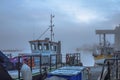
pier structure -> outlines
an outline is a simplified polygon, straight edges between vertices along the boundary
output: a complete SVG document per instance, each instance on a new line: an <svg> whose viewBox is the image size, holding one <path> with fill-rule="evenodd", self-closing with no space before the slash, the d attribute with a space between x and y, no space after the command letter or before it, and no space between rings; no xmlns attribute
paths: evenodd
<svg viewBox="0 0 120 80"><path fill-rule="evenodd" d="M114 35L114 47L113 46L114 50L120 51L120 25L118 26L114 30L96 30L96 34L98 34L99 36L100 47L102 48L101 50L103 53L106 53L106 51L108 47L110 48L110 44L107 44L107 41L106 41L106 35ZM104 42L102 43L102 41ZM102 37L104 37L102 38ZM103 39L103 40L102 40Z"/></svg>

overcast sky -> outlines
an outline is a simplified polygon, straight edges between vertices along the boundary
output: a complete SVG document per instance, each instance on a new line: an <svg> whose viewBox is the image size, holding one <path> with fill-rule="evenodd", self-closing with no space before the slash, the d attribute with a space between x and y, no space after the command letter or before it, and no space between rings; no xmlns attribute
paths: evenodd
<svg viewBox="0 0 120 80"><path fill-rule="evenodd" d="M49 27L50 23L50 14L54 14L56 16L53 20L55 27L54 26L55 39L53 40L57 41L60 40L62 43L62 51L65 52L75 51L76 48L85 45L90 45L98 43L98 37L95 33L96 28L97 29L114 29L120 22L120 0L0 0L0 49L15 49L13 48L20 49L26 49L28 50L30 46L29 45L28 41L35 39L36 39ZM43 39L50 36L49 31L41 38Z"/></svg>

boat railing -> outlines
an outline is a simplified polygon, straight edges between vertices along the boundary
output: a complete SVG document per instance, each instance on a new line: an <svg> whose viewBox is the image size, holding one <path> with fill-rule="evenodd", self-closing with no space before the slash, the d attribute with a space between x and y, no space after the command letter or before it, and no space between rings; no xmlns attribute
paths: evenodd
<svg viewBox="0 0 120 80"><path fill-rule="evenodd" d="M62 59L62 54L51 54L51 55L49 55L49 60L50 60L49 66L48 64L47 65L44 65L42 64L42 58L43 56L39 54L39 55L24 55L26 57L30 59L30 64L29 64L29 67L30 67L31 71L33 71L34 67L32 66L33 65L33 58L36 58L36 57L39 58L39 71L38 72L39 72L39 78L41 76L41 78L43 78L45 74L46 75L48 71L54 70L53 69L57 69L57 68L62 67L62 60L61 60ZM18 78L20 80L21 79L21 71L20 71L21 70L21 60L23 58L23 56L18 56L18 65L17 65L17 70L18 70ZM52 58L53 58L53 55L55 57L55 63L53 65ZM47 57L48 55L45 55ZM34 77L33 77L34 78ZM34 79L33 80L34 80Z"/></svg>
<svg viewBox="0 0 120 80"><path fill-rule="evenodd" d="M119 69L120 65L120 58L115 58L111 59L106 59L105 58L104 63L100 77L100 79L98 80L120 80L120 67Z"/></svg>
<svg viewBox="0 0 120 80"><path fill-rule="evenodd" d="M80 53L67 53L66 56L66 65L73 65L73 66L77 65L82 66L80 58Z"/></svg>

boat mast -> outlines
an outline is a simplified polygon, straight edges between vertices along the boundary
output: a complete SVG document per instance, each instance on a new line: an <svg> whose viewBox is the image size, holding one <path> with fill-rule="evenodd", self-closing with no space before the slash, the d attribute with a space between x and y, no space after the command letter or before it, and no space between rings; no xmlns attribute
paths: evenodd
<svg viewBox="0 0 120 80"><path fill-rule="evenodd" d="M54 34L53 32L53 28L54 26L53 21L54 15L51 14L50 17L50 26L51 30L50 28L51 33L50 38L51 38L51 42L52 42Z"/></svg>

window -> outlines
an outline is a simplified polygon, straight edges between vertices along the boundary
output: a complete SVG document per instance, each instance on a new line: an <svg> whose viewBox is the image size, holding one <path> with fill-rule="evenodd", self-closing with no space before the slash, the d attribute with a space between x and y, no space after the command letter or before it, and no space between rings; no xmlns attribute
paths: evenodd
<svg viewBox="0 0 120 80"><path fill-rule="evenodd" d="M51 46L51 50L54 50L54 46L52 44Z"/></svg>
<svg viewBox="0 0 120 80"><path fill-rule="evenodd" d="M32 49L32 50L36 50L36 48L35 44L33 44L31 45Z"/></svg>
<svg viewBox="0 0 120 80"><path fill-rule="evenodd" d="M55 45L54 47L54 51L58 50L57 49Z"/></svg>
<svg viewBox="0 0 120 80"><path fill-rule="evenodd" d="M42 50L42 44L38 44L38 49L41 50Z"/></svg>
<svg viewBox="0 0 120 80"><path fill-rule="evenodd" d="M45 50L49 50L49 45L48 44L44 44L44 48Z"/></svg>

